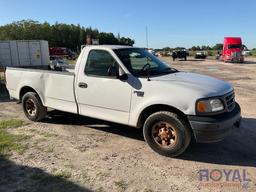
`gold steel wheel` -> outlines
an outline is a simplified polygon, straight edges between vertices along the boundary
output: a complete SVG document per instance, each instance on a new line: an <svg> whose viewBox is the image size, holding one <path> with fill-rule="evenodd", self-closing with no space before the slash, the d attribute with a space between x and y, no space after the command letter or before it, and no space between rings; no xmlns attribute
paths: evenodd
<svg viewBox="0 0 256 192"><path fill-rule="evenodd" d="M28 99L25 103L25 109L30 116L35 116L37 111L36 108L35 101L34 103L33 99L29 98L31 99Z"/></svg>
<svg viewBox="0 0 256 192"><path fill-rule="evenodd" d="M159 122L154 125L152 129L152 135L154 139L154 140L160 147L167 148L173 148L176 144L177 140L177 136L176 129L170 124L166 122Z"/></svg>

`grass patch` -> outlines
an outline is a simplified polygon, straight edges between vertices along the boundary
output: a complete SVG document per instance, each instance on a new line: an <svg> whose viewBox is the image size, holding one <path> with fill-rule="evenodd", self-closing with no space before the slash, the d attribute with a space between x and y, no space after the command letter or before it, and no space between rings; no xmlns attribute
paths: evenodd
<svg viewBox="0 0 256 192"><path fill-rule="evenodd" d="M26 147L20 144L19 142L26 139L30 138L30 136L26 135L15 135L8 132L7 131L8 128L16 128L25 125L25 123L21 120L15 119L11 119L9 120L4 120L0 121L0 155L6 155L12 150L24 150Z"/></svg>
<svg viewBox="0 0 256 192"><path fill-rule="evenodd" d="M41 135L47 138L50 137L57 137L58 135L57 134L47 133L41 133Z"/></svg>
<svg viewBox="0 0 256 192"><path fill-rule="evenodd" d="M71 173L65 171L61 171L57 172L54 174L49 174L45 172L43 172L39 171L41 172L36 172L30 175L29 179L30 181L30 183L27 188L28 190L26 191L54 191L58 192L63 191L85 191L83 190L77 190L75 184L73 184L69 181L67 179L71 177Z"/></svg>
<svg viewBox="0 0 256 192"><path fill-rule="evenodd" d="M40 135L46 138L55 137L59 136L56 134L44 132L34 129L32 129L29 131L38 135Z"/></svg>
<svg viewBox="0 0 256 192"><path fill-rule="evenodd" d="M49 153L55 152L54 151L54 146L52 146L44 148L44 152Z"/></svg>
<svg viewBox="0 0 256 192"><path fill-rule="evenodd" d="M56 171L58 172L54 173L54 175L56 178L63 179L67 179L71 177L71 173L66 171Z"/></svg>
<svg viewBox="0 0 256 192"><path fill-rule="evenodd" d="M17 119L11 119L9 120L4 120L0 121L0 129L15 128L20 127L26 124L24 121Z"/></svg>
<svg viewBox="0 0 256 192"><path fill-rule="evenodd" d="M128 188L128 184L123 180L119 180L121 181L116 181L114 182L115 186L120 190L118 191L124 191Z"/></svg>
<svg viewBox="0 0 256 192"><path fill-rule="evenodd" d="M16 138L15 136L4 131L0 131L0 155L5 155L12 150L16 150L20 149L21 146L20 145L16 143Z"/></svg>
<svg viewBox="0 0 256 192"><path fill-rule="evenodd" d="M94 191L97 192L105 192L103 187L99 187L101 188L98 188Z"/></svg>

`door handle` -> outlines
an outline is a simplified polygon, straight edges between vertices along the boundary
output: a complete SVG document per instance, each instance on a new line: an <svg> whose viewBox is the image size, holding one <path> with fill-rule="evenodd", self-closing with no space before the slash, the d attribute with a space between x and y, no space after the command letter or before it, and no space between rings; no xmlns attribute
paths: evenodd
<svg viewBox="0 0 256 192"><path fill-rule="evenodd" d="M88 86L86 83L80 82L79 81L78 86L81 88L87 88Z"/></svg>

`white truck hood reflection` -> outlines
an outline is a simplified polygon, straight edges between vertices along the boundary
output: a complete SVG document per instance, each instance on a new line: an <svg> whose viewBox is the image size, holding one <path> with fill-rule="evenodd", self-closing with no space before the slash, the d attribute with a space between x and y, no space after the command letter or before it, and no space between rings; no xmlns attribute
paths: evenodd
<svg viewBox="0 0 256 192"><path fill-rule="evenodd" d="M223 95L233 90L233 86L231 84L226 82L209 76L198 74L186 72L178 72L176 73L172 73L172 74L155 77L150 78L153 81L165 81L173 84L186 86L189 89L197 90L202 93L206 96L208 97L217 96Z"/></svg>

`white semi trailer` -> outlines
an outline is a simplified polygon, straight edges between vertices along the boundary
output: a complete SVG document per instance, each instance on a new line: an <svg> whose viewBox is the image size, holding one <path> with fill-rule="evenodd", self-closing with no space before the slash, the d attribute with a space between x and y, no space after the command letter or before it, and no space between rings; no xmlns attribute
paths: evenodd
<svg viewBox="0 0 256 192"><path fill-rule="evenodd" d="M36 68L37 67L48 66L49 64L49 49L48 42L43 40L13 40L7 41L9 40L5 41L0 41L0 68L11 67L30 67L32 66Z"/></svg>

